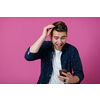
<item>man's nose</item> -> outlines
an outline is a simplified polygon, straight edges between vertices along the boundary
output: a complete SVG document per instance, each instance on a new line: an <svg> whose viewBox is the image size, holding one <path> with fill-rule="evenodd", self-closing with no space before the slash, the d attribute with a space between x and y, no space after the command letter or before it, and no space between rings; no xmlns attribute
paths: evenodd
<svg viewBox="0 0 100 100"><path fill-rule="evenodd" d="M58 39L58 43L62 43L62 40L60 39Z"/></svg>

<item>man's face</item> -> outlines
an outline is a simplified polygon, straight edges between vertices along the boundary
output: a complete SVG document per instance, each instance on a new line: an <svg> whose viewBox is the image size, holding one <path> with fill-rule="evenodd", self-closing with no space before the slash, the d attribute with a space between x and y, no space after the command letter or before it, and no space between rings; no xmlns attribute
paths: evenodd
<svg viewBox="0 0 100 100"><path fill-rule="evenodd" d="M54 30L53 33L52 38L51 36L51 40L54 46L54 49L59 50L61 50L65 44L66 42L67 36L66 32L58 32Z"/></svg>

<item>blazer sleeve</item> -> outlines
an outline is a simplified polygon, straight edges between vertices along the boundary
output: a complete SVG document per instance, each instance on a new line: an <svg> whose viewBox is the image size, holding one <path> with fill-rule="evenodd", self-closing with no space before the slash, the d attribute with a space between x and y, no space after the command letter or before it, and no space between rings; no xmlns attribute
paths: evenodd
<svg viewBox="0 0 100 100"><path fill-rule="evenodd" d="M78 83L82 83L81 82L84 78L83 68L82 65L80 57L77 49L75 48L74 47L72 58L73 56L72 61L72 63L73 73L74 71L73 76L78 76L80 80L79 81Z"/></svg>
<svg viewBox="0 0 100 100"><path fill-rule="evenodd" d="M45 41L44 41L39 50L37 53L32 53L29 51L30 47L29 47L25 53L24 57L27 61L31 61L35 60L40 59L42 58L45 47L46 43L45 45Z"/></svg>

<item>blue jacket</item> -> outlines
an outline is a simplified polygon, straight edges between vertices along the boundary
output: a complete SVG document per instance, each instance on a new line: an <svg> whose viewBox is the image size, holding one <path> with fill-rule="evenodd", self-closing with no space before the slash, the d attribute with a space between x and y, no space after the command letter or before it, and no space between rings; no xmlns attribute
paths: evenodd
<svg viewBox="0 0 100 100"><path fill-rule="evenodd" d="M45 84L49 83L49 81L51 77L53 70L52 64L52 60L54 52L54 48L52 42L50 41L44 41L42 45L37 53L33 53L29 52L30 46L27 50L25 54L25 59L29 61L32 61L37 59L41 59L41 73L38 81L37 84ZM66 43L62 49L61 62L62 69L67 69L67 73L68 72L72 73L72 69L74 73L73 72L73 76L78 76L80 80L78 83L80 83L83 79L84 77L82 65L79 55L78 50L77 51L76 47L73 46L67 43Z"/></svg>

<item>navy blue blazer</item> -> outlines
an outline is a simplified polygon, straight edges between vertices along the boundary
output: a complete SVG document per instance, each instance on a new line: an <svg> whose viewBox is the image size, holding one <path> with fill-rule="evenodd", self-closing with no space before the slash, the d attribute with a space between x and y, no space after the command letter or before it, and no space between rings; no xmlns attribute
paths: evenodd
<svg viewBox="0 0 100 100"><path fill-rule="evenodd" d="M33 53L29 52L30 46L27 50L25 54L25 59L29 61L33 61L37 59L41 59L41 73L38 81L37 84L48 84L52 74L53 70L52 64L52 60L54 52L54 48L52 42L50 41L44 41L42 45L37 53ZM80 80L79 80L78 84L79 83L83 80L84 76L82 65L81 60L79 56L78 50L77 50L75 46L73 46L70 44L66 43L63 47L62 49L61 62L62 69L67 69L67 73L68 72L72 73L72 69L73 71L73 76L78 76Z"/></svg>

